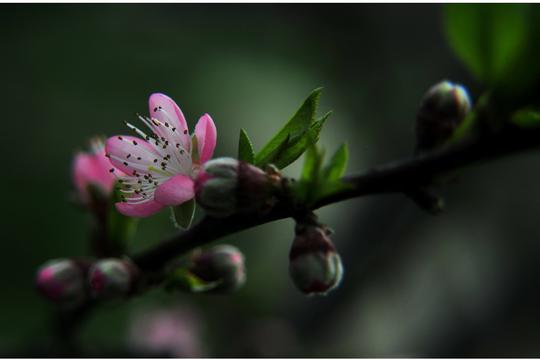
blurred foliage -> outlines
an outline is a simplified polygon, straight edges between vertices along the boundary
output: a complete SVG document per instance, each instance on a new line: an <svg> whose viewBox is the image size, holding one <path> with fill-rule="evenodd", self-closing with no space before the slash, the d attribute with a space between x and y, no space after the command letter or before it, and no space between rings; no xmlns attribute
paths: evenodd
<svg viewBox="0 0 540 360"><path fill-rule="evenodd" d="M47 342L53 338L53 306L37 296L32 284L35 269L49 258L87 254L89 219L69 203L70 165L74 152L95 134L111 135L127 131L121 121L133 119L135 112L145 113L148 93L162 91L177 100L192 126L201 113L210 112L218 127L217 155L236 155L239 128L247 129L254 144L264 144L311 89L324 85L325 93L320 108L335 110L330 127L320 135L323 148L332 148L346 140L350 148L349 171L356 171L413 153L413 119L422 93L444 77L465 83L476 98L489 85L510 80L511 87L530 88L538 72L538 5L499 10L485 5L452 5L449 14L439 5L219 5L165 4L25 5L1 4L0 37L5 50L0 62L4 72L0 98L7 112L0 148L11 163L2 177L3 201L0 277L3 287L0 303L0 354L44 354ZM297 293L287 276L287 259L294 226L288 219L222 239L239 247L246 254L248 282L242 290L228 296L180 295L157 290L125 302L111 302L97 309L82 329L82 344L88 355L112 354L125 345L131 317L151 305L182 304L199 315L203 352L211 356L539 356L540 293L538 284L540 245L536 214L540 213L540 169L538 154L532 153L469 170L460 182L447 189L448 211L437 219L423 213L401 196L387 196L347 202L320 210L320 219L336 230L333 238L343 258L346 274L342 286L328 297L309 300ZM143 221L128 248L137 253L173 232L166 211ZM445 43L445 29L454 21L464 22L450 32L452 48ZM302 172L298 161L284 170L290 176ZM494 55L485 69L480 68L485 51ZM468 73L451 49L471 68ZM520 107L529 105L521 96ZM521 91L505 91L515 97ZM494 41L494 33L505 41Z"/></svg>

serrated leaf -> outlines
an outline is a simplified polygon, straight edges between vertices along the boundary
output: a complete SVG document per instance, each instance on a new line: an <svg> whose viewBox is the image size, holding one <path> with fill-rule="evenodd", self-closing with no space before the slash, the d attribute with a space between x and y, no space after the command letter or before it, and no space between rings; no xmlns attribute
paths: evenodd
<svg viewBox="0 0 540 360"><path fill-rule="evenodd" d="M540 126L540 112L536 111L532 109L523 109L516 112L512 115L511 122L516 125L522 128L535 128Z"/></svg>
<svg viewBox="0 0 540 360"><path fill-rule="evenodd" d="M296 143L310 127L315 120L315 115L317 110L318 104L322 89L318 88L313 91L287 123L283 127L259 152L255 158L255 164L260 167L273 162L279 159L276 155L277 150L281 149L280 153L289 146Z"/></svg>
<svg viewBox="0 0 540 360"><path fill-rule="evenodd" d="M323 170L323 175L325 180L329 182L340 179L345 171L348 159L348 149L347 144L344 143L339 147Z"/></svg>
<svg viewBox="0 0 540 360"><path fill-rule="evenodd" d="M239 138L238 155L238 159L244 161L248 163L253 164L255 160L255 154L254 150L253 145L247 133L244 129L241 128Z"/></svg>
<svg viewBox="0 0 540 360"><path fill-rule="evenodd" d="M498 85L505 82L513 82L520 79L516 79L513 73L519 63L526 60L528 51L527 44L529 36L529 24L526 6L519 4L449 4L445 10L445 26L448 39L451 46L458 56L478 79L490 85Z"/></svg>
<svg viewBox="0 0 540 360"><path fill-rule="evenodd" d="M176 227L182 229L187 229L191 224L193 220L195 212L195 198L181 204L177 206L171 207L171 211L172 217L173 222Z"/></svg>

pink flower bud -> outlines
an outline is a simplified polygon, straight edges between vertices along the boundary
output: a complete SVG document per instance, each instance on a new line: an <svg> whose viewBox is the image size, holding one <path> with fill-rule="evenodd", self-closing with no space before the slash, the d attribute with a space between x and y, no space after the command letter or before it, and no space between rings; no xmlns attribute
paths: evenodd
<svg viewBox="0 0 540 360"><path fill-rule="evenodd" d="M79 198L83 203L88 204L91 200L91 195L88 187L93 186L104 194L108 196L112 190L116 177L110 171L111 165L105 154L105 150L103 142L99 139L94 139L91 141L92 151L87 153L81 152L75 155L73 163L72 172L73 181L77 190Z"/></svg>
<svg viewBox="0 0 540 360"><path fill-rule="evenodd" d="M216 282L216 286L211 290L216 291L230 291L235 290L242 286L246 280L246 276L244 258L240 250L233 246L229 245L219 245L195 254L192 258L192 265L189 270L200 279L208 283Z"/></svg>
<svg viewBox="0 0 540 360"><path fill-rule="evenodd" d="M428 89L422 100L417 115L416 129L417 141L417 151L429 150L441 145L452 136L453 132L463 121L471 108L471 101L466 89L462 86L448 81L442 81Z"/></svg>
<svg viewBox="0 0 540 360"><path fill-rule="evenodd" d="M338 286L341 280L343 272L341 260L333 244L327 235L327 231L320 226L312 225L305 225L303 226L297 226L297 233L290 252L290 260L289 269L290 275L297 288L301 291L307 294L320 294L324 295Z"/></svg>
<svg viewBox="0 0 540 360"><path fill-rule="evenodd" d="M53 301L69 305L75 305L79 304L84 300L86 295L85 284L85 276L84 269L81 265L70 259L55 259L47 262L38 269L36 277L36 285L39 292L46 297Z"/></svg>
<svg viewBox="0 0 540 360"><path fill-rule="evenodd" d="M230 158L225 157L212 160L205 163L195 182L196 199L198 203L209 215L217 217L226 217L236 213L246 213L263 211L272 205L279 181L274 174L270 175L258 168L245 162Z"/></svg>
<svg viewBox="0 0 540 360"><path fill-rule="evenodd" d="M132 263L126 260L116 259L113 258L109 259L104 259L97 262L89 269L89 280L91 291L93 296L99 298L108 298L121 297L127 295L133 290L134 284L138 271Z"/></svg>

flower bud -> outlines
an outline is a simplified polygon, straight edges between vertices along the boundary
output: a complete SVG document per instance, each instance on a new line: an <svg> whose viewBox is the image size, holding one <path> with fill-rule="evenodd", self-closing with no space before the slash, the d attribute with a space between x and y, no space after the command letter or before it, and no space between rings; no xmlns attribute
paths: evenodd
<svg viewBox="0 0 540 360"><path fill-rule="evenodd" d="M215 283L215 287L212 288L212 291L230 291L235 290L242 286L246 280L246 274L243 254L236 247L229 245L219 245L195 254L191 260L193 265L188 270L200 279L207 283Z"/></svg>
<svg viewBox="0 0 540 360"><path fill-rule="evenodd" d="M79 304L84 300L86 295L85 282L85 277L84 268L76 262L70 259L55 259L47 262L38 269L36 276L36 285L39 292L43 295L51 300L68 305L75 305Z"/></svg>
<svg viewBox="0 0 540 360"><path fill-rule="evenodd" d="M324 295L338 286L342 278L343 270L340 257L328 235L328 231L319 225L311 225L297 225L296 236L293 242L289 257L290 261L289 268L290 275L297 288L304 293L311 295L315 294Z"/></svg>
<svg viewBox="0 0 540 360"><path fill-rule="evenodd" d="M137 274L137 270L133 264L126 260L111 258L101 260L95 263L89 270L89 279L92 296L100 298L111 298L124 296L128 294L133 290L134 284Z"/></svg>
<svg viewBox="0 0 540 360"><path fill-rule="evenodd" d="M279 180L275 174L269 174L258 168L245 162L230 158L223 157L212 160L205 163L195 182L196 199L199 204L210 215L217 217L226 217L238 212L243 213L262 211L272 205Z"/></svg>
<svg viewBox="0 0 540 360"><path fill-rule="evenodd" d="M97 196L106 198L112 192L116 178L110 171L111 165L106 156L104 144L102 140L97 138L91 140L91 146L92 148L90 152L80 152L74 156L72 171L72 176L74 184L77 190L77 194L80 201L85 204L92 202L93 198Z"/></svg>
<svg viewBox="0 0 540 360"><path fill-rule="evenodd" d="M422 99L417 115L416 130L417 142L416 151L419 152L433 149L445 143L452 135L454 131L463 121L471 109L471 102L467 90L461 85L453 83L449 81L441 81L429 89Z"/></svg>

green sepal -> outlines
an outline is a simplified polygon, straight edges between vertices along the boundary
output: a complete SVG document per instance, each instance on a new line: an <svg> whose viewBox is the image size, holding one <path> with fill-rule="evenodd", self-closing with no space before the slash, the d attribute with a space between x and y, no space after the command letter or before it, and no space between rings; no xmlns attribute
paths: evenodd
<svg viewBox="0 0 540 360"><path fill-rule="evenodd" d="M188 229L192 222L194 217L196 206L195 198L185 202L181 204L176 206L170 207L171 211L171 218L176 228L183 229Z"/></svg>
<svg viewBox="0 0 540 360"><path fill-rule="evenodd" d="M200 161L200 155L198 151L198 141L196 135L197 134L193 134L191 138L191 154L192 162L195 163L199 163Z"/></svg>
<svg viewBox="0 0 540 360"><path fill-rule="evenodd" d="M253 145L247 133L244 129L241 128L239 138L238 155L238 159L251 164L254 164L255 160L255 154L254 150Z"/></svg>

